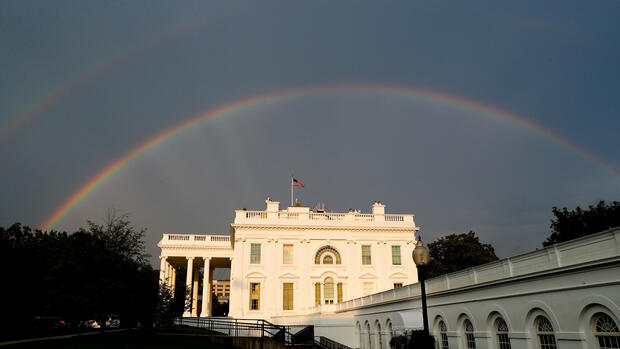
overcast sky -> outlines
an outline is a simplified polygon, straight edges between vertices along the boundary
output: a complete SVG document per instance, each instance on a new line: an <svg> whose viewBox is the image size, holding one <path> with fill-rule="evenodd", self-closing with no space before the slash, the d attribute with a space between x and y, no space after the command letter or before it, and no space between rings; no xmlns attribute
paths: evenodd
<svg viewBox="0 0 620 349"><path fill-rule="evenodd" d="M386 203L388 213L413 213L425 242L446 234L474 231L486 242L492 243L501 258L537 248L550 232L551 206L586 206L601 200L620 200L620 26L618 1L419 2L309 1L212 2L202 1L5 1L0 1L0 227L19 222L36 228L76 190L108 165L153 136L200 113L258 95L318 86L379 85L425 89L518 115L563 138L605 163L608 170L550 137L472 109L378 89L360 90L343 88L279 99L232 112L180 133L136 158L102 183L53 227L72 232L90 220L101 222L109 207L129 214L136 228L147 228L147 252L159 256L156 243L164 232L227 233L236 208L263 209L266 196L288 204L290 174L307 184L295 194L308 207L322 201L330 211L342 212L352 208L368 212L374 199Z"/></svg>

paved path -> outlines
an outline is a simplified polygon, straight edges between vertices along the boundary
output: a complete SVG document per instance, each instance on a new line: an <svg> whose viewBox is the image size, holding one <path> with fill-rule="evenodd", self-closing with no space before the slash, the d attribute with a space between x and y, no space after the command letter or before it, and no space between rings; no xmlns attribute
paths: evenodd
<svg viewBox="0 0 620 349"><path fill-rule="evenodd" d="M130 330L128 329L116 329L114 330L97 331L91 332L74 334L58 336L47 337L33 338L19 340L0 342L0 346L3 346L16 344L32 342L48 340L70 338L79 336L94 335L92 334L110 333Z"/></svg>

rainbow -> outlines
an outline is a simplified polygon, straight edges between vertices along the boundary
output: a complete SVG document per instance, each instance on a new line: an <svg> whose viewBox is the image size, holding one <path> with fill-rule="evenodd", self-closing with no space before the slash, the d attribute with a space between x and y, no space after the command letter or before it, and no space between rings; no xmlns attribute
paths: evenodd
<svg viewBox="0 0 620 349"><path fill-rule="evenodd" d="M481 116L493 119L498 119L534 132L561 144L609 172L620 179L620 172L610 166L594 155L563 137L523 117L481 103L434 91L406 87L379 85L343 85L336 86L305 88L281 91L257 96L233 102L204 112L177 124L157 134L118 158L86 182L57 208L40 226L43 231L49 230L90 193L107 179L132 160L170 138L207 120L234 112L246 110L262 104L278 102L288 98L300 97L314 94L340 92L362 92L383 93L420 98L434 103L468 111L475 111Z"/></svg>

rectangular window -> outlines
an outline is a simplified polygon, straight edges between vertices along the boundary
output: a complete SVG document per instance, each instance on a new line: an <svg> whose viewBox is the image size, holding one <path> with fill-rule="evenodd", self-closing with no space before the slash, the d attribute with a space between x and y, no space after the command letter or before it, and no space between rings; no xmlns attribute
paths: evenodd
<svg viewBox="0 0 620 349"><path fill-rule="evenodd" d="M260 264L261 258L261 244L251 244L251 253L250 264Z"/></svg>
<svg viewBox="0 0 620 349"><path fill-rule="evenodd" d="M363 296L366 296L372 294L374 291L374 283L372 282L364 282L363 285Z"/></svg>
<svg viewBox="0 0 620 349"><path fill-rule="evenodd" d="M284 283L283 286L283 310L293 310L293 283Z"/></svg>
<svg viewBox="0 0 620 349"><path fill-rule="evenodd" d="M338 283L337 286L337 297L338 295L337 301L338 303L342 303L343 301L343 283Z"/></svg>
<svg viewBox="0 0 620 349"><path fill-rule="evenodd" d="M284 244L283 247L283 264L293 264L293 245L291 244Z"/></svg>
<svg viewBox="0 0 620 349"><path fill-rule="evenodd" d="M324 296L327 302L328 299L333 301L334 295L334 286L333 282L326 282L324 285Z"/></svg>
<svg viewBox="0 0 620 349"><path fill-rule="evenodd" d="M403 287L403 284L401 283L394 283L393 286L394 284L394 288L399 288Z"/></svg>
<svg viewBox="0 0 620 349"><path fill-rule="evenodd" d="M315 305L317 305L317 306L321 304L321 284L319 283L315 283Z"/></svg>
<svg viewBox="0 0 620 349"><path fill-rule="evenodd" d="M400 246L392 246L392 264L395 265L401 265L401 253Z"/></svg>
<svg viewBox="0 0 620 349"><path fill-rule="evenodd" d="M371 246L369 245L362 245L362 264L365 265L370 265L371 263Z"/></svg>
<svg viewBox="0 0 620 349"><path fill-rule="evenodd" d="M260 283L250 283L250 310L260 310Z"/></svg>

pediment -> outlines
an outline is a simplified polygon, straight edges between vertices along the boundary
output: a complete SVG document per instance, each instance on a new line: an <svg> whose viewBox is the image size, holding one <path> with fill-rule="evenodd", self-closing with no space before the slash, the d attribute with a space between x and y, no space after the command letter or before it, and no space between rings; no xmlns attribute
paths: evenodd
<svg viewBox="0 0 620 349"><path fill-rule="evenodd" d="M358 278L363 279L376 279L379 277L374 274L370 273L366 273L362 275Z"/></svg>
<svg viewBox="0 0 620 349"><path fill-rule="evenodd" d="M396 272L390 275L389 274L389 278L394 279L407 279L408 277L409 276L405 274L400 272Z"/></svg>
<svg viewBox="0 0 620 349"><path fill-rule="evenodd" d="M251 273L246 274L245 278L250 279L263 279L267 277L262 273L260 272L249 272Z"/></svg>
<svg viewBox="0 0 620 349"><path fill-rule="evenodd" d="M289 272L286 273L282 274L278 277L281 279L297 279L300 277Z"/></svg>

